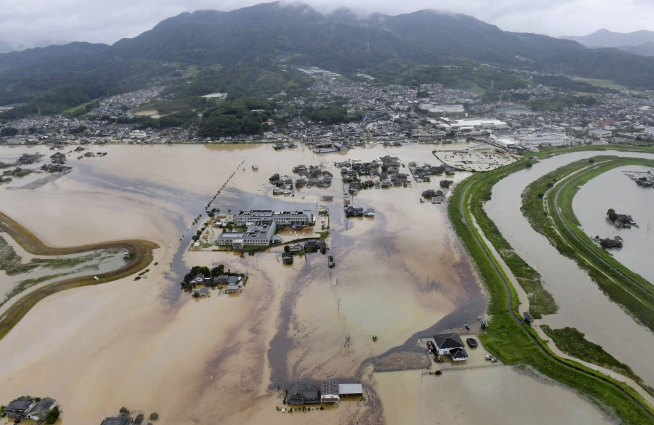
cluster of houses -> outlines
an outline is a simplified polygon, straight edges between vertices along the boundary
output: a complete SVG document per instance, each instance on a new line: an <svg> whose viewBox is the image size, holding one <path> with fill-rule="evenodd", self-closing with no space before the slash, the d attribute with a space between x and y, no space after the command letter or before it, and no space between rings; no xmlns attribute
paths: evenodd
<svg viewBox="0 0 654 425"><path fill-rule="evenodd" d="M40 423L46 420L51 413L56 409L56 415L58 418L58 406L55 399L47 397L43 398L21 397L10 402L5 408L5 413L9 418L16 419L16 423L20 422L21 419L27 418L36 421Z"/></svg>
<svg viewBox="0 0 654 425"><path fill-rule="evenodd" d="M436 204L440 204L444 201L445 197L445 196L442 190L437 190L429 189L422 192L422 197L423 197L432 201L432 203Z"/></svg>
<svg viewBox="0 0 654 425"><path fill-rule="evenodd" d="M387 155L371 162L362 163L355 160L334 164L341 169L341 173L342 179L346 192L353 195L363 188L365 189L374 188L406 187L411 181L411 177L406 173L400 172L404 166L396 156Z"/></svg>
<svg viewBox="0 0 654 425"><path fill-rule="evenodd" d="M342 384L333 380L322 381L320 386L301 383L296 383L286 390L286 404L294 406L301 405L333 404L337 404L342 397L359 396L363 396L363 385L359 383Z"/></svg>
<svg viewBox="0 0 654 425"><path fill-rule="evenodd" d="M273 195L292 195L295 189L299 190L304 187L313 188L311 187L323 188L327 188L331 186L332 182L332 175L330 172L321 170L319 167L310 166L309 168L303 165L299 165L292 170L301 176L294 183L293 178L286 176L281 176L276 173L269 178L270 183L274 186Z"/></svg>
<svg viewBox="0 0 654 425"><path fill-rule="evenodd" d="M275 233L279 228L289 227L293 229L301 229L307 226L313 225L315 222L313 213L307 210L303 211L283 211L261 210L253 210L249 211L241 211L237 214L233 216L232 221L235 227L245 228L245 231L236 232L228 231L223 231L215 241L215 245L229 247L238 250L243 249L248 246L266 247L275 244L283 243L282 238Z"/></svg>
<svg viewBox="0 0 654 425"><path fill-rule="evenodd" d="M352 205L346 205L345 208L345 214L347 218L358 217L375 217L375 213L374 209L370 208L366 209L353 207Z"/></svg>
<svg viewBox="0 0 654 425"><path fill-rule="evenodd" d="M210 295L209 288L213 288L221 286L225 286L225 293L230 294L240 294L247 280L247 275L239 273L222 274L215 276L206 276L202 273L197 273L192 279L190 283L193 287L198 285L202 285L205 287L193 290L193 296L199 298L207 297Z"/></svg>
<svg viewBox="0 0 654 425"><path fill-rule="evenodd" d="M325 240L321 239L311 239L304 242L304 244L299 244L289 245L288 250L282 253L282 258L283 264L289 265L293 264L293 256L302 253L308 254L318 252L322 253L324 255L328 251L327 245Z"/></svg>
<svg viewBox="0 0 654 425"><path fill-rule="evenodd" d="M418 165L414 162L409 162L409 169L413 175L417 182L431 182L431 176L439 175L438 176L445 174L448 175L453 175L455 171L453 167L444 164L439 166L432 166L428 164L425 164L421 166Z"/></svg>
<svg viewBox="0 0 654 425"><path fill-rule="evenodd" d="M331 186L333 176L331 172L323 170L319 167L310 165L309 167L302 165L298 165L291 170L303 178L296 180L296 186L298 189L304 186L311 187L315 186L321 188L327 188Z"/></svg>

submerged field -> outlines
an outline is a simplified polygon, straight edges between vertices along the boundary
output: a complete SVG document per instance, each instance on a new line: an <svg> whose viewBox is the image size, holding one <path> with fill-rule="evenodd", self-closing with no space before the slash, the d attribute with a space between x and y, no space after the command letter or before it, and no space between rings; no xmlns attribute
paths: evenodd
<svg viewBox="0 0 654 425"><path fill-rule="evenodd" d="M415 184L411 187L363 191L352 200L355 206L376 209L375 219L345 219L342 188L338 177L329 189L303 189L291 197L273 197L268 177L275 173L290 174L293 165L324 165L339 176L332 162L352 158L368 161L390 153L404 161L437 164L428 145L411 145L396 149L373 148L320 157L303 148L275 152L270 146L106 146L107 158L79 162L71 174L32 190L0 190L1 209L52 247L75 246L111 240L146 239L158 245L148 272L136 281L133 275L115 282L60 292L40 301L0 343L0 403L23 394L48 394L62 405L64 423L98 423L106 416L117 414L120 407L159 413L161 424L240 423L315 423L395 423L405 407L419 409L414 423L434 423L430 399L440 397L431 385L448 384L454 394L467 395L466 408L478 417L494 398L469 388L480 377L498 391L511 387L515 393L538 392L562 409L559 420L572 424L580 411L595 424L608 419L583 397L569 397L570 390L505 366L486 375L472 371L450 372L463 378L434 378L423 389L414 372L373 373L376 358L393 353L425 352L417 344L417 336L460 327L486 312L488 296L465 250L451 228L445 205L418 202L422 191L438 186L437 182ZM230 252L188 252L192 237L206 218L193 222L215 195L212 205L224 211L243 209L314 209L322 195L331 195L329 247L337 266L330 271L322 254L313 254L289 267L280 264L281 247L241 258ZM278 388L299 381L317 382L328 378L365 383L364 401L342 402L338 408L290 415L276 412L283 402ZM181 277L194 265L218 266L250 275L241 296L217 296L196 300L180 290ZM520 399L520 410L512 397L499 397L494 406L511 411L516 421L529 422L543 398ZM436 405L444 417L466 423L453 398ZM421 392L420 404L393 393L395 387L406 395ZM21 149L7 149L2 155L20 154ZM38 201L40 209L28 208Z"/></svg>

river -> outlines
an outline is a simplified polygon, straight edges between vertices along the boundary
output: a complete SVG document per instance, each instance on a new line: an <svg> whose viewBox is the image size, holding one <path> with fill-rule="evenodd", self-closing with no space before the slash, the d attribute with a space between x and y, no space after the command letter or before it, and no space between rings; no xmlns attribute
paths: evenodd
<svg viewBox="0 0 654 425"><path fill-rule="evenodd" d="M512 174L494 186L491 200L485 205L485 209L502 234L520 256L541 273L545 288L552 293L560 308L557 314L544 317L540 322L554 328L575 327L586 334L587 339L600 345L608 352L619 360L627 364L649 385L654 385L654 371L648 358L643 353L654 352L654 336L649 330L638 324L616 304L612 302L574 261L560 255L547 239L535 231L521 212L521 194L529 184L546 174L571 162L599 155L612 155L624 157L636 156L654 159L652 154L617 152L579 152L560 155L544 160L530 168ZM607 209L597 205L598 210L603 216ZM595 208L596 203L592 200L587 208ZM607 191L607 198L613 196ZM636 185L625 177L630 184Z"/></svg>

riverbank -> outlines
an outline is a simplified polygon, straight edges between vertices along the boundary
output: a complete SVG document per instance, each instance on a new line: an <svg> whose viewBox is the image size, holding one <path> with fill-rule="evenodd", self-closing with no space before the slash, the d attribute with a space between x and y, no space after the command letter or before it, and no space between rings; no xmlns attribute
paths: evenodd
<svg viewBox="0 0 654 425"><path fill-rule="evenodd" d="M449 203L449 213L452 224L475 262L491 296L489 313L492 317L491 324L486 333L481 337L484 344L491 352L508 364L529 364L540 372L582 393L599 400L605 405L613 409L627 423L644 423L654 418L654 411L640 396L637 392L625 384L611 379L595 371L568 360L562 359L552 353L535 332L520 322L516 313L517 303L515 292L508 279L474 230L468 223L472 221L474 201L478 203L480 198L472 198L480 195L480 183L490 174L474 176L457 186ZM525 166L525 161L512 166L516 172ZM483 220L480 226L483 231L492 231Z"/></svg>

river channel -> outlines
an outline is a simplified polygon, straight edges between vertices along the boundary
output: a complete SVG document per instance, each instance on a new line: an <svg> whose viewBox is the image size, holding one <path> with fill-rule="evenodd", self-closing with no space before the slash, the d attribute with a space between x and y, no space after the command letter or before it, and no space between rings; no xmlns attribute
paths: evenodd
<svg viewBox="0 0 654 425"><path fill-rule="evenodd" d="M626 157L654 158L653 154L619 152L578 152L556 156L542 161L531 168L517 172L500 181L493 189L492 200L485 205L485 209L502 234L518 254L541 274L546 289L552 293L560 308L557 314L544 317L540 322L555 328L574 327L585 333L588 340L598 344L619 360L627 364L649 385L654 385L654 370L649 359L641 353L654 352L654 335L638 323L602 292L585 271L581 270L574 261L560 255L547 239L535 231L521 212L521 194L529 184L546 174L574 161L600 155L611 155ZM600 211L601 217L605 215L604 201L597 201L598 196L593 196L585 202L585 208ZM608 188L602 190L603 194L595 190L595 195L604 195L610 202L615 194ZM622 176L627 185L636 185L626 177ZM648 221L643 215L642 220Z"/></svg>

